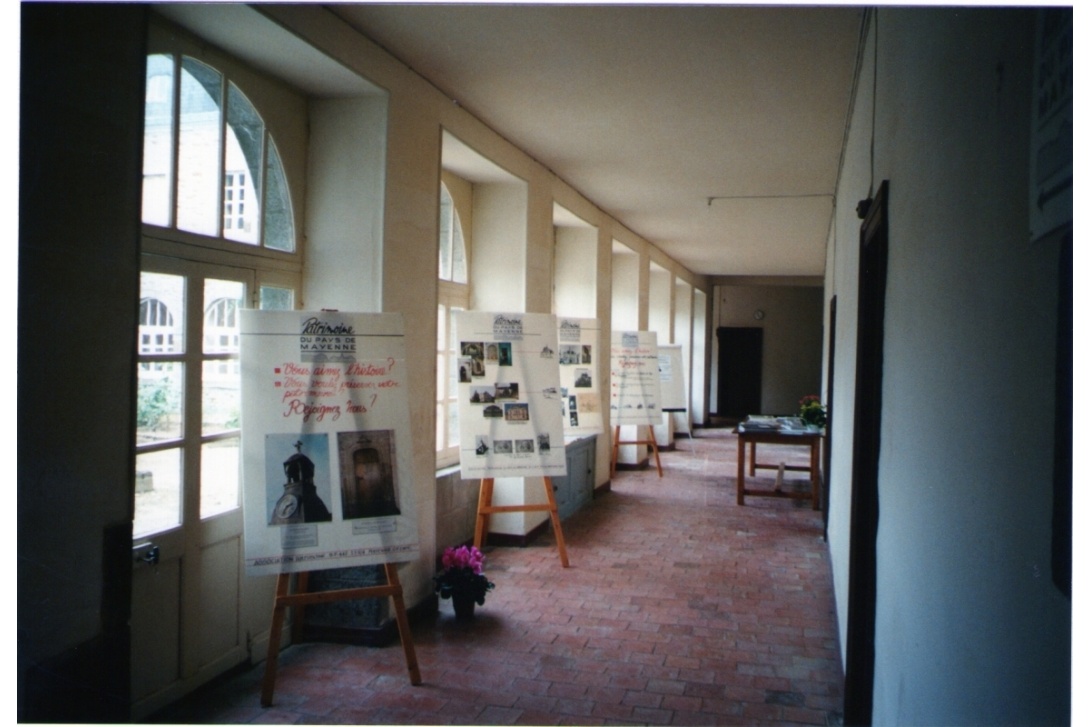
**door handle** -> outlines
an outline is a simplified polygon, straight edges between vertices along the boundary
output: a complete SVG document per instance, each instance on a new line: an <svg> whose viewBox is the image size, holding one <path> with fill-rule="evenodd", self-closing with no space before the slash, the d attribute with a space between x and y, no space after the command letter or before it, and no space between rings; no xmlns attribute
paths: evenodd
<svg viewBox="0 0 1090 727"><path fill-rule="evenodd" d="M160 547L151 543L146 543L134 549L136 551L135 560L141 562L151 565L158 565L160 561Z"/></svg>

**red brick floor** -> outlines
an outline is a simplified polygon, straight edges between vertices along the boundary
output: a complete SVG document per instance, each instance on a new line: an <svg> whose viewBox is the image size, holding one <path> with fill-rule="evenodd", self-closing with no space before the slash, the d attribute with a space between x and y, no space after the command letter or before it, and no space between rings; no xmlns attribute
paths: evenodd
<svg viewBox="0 0 1090 727"><path fill-rule="evenodd" d="M749 497L744 508L735 504L736 439L725 429L703 429L695 439L679 437L676 451L662 453L664 478L654 469L617 472L610 491L563 523L571 568L561 569L551 532L525 548L487 548L486 572L496 585L472 622L455 621L449 601L441 601L439 618L412 627L424 684L411 686L400 646L375 648L319 643L296 644L281 653L273 707L259 707L261 666L202 690L159 717L164 721L200 723L515 724L725 724L838 724L842 686L829 563L820 514L801 501ZM761 461L808 462L805 448L761 447ZM804 487L801 474L788 473L788 486ZM758 472L759 484L771 485L775 472Z"/></svg>

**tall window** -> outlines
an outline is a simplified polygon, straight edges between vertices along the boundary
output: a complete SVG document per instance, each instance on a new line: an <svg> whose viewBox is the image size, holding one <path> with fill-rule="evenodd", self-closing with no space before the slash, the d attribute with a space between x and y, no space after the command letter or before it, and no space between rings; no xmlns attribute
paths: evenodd
<svg viewBox="0 0 1090 727"><path fill-rule="evenodd" d="M275 143L254 106L225 73L197 59L180 54L152 54L147 63L142 221L147 225L144 245L149 251L142 264L138 345L137 480L134 534L135 538L176 528L196 516L201 520L240 508L240 409L239 310L254 305L270 309L294 309L299 263L294 255L296 234L284 168Z"/></svg>
<svg viewBox="0 0 1090 727"><path fill-rule="evenodd" d="M439 293L437 337L437 370L436 440L437 466L448 466L459 461L459 427L457 397L459 376L457 343L451 313L469 308L468 262L465 240L459 214L446 184L441 184L440 197Z"/></svg>

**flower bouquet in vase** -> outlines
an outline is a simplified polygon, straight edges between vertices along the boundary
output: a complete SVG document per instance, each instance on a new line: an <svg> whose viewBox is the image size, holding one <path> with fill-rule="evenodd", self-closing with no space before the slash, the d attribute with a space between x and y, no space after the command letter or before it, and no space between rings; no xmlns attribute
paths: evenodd
<svg viewBox="0 0 1090 727"><path fill-rule="evenodd" d="M484 556L475 546L463 546L456 548L448 547L444 550L441 561L442 569L434 578L436 593L442 598L452 600L456 616L465 620L473 617L475 605L484 605L486 592L494 588L494 584L488 580L482 572Z"/></svg>

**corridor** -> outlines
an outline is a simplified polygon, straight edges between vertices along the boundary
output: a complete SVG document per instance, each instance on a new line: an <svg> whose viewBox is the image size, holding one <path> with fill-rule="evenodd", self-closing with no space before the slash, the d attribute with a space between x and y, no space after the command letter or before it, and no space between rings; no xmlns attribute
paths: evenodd
<svg viewBox="0 0 1090 727"><path fill-rule="evenodd" d="M694 440L680 434L675 451L662 452L663 478L654 469L617 472L611 489L563 523L571 568L561 569L551 532L524 548L486 548L485 572L496 585L472 622L455 621L449 601L441 601L439 617L412 626L424 684L410 685L402 651L397 644L381 649L322 643L297 644L281 653L273 707L264 710L259 703L262 665L207 687L156 717L159 722L216 723L497 724L837 724L840 718L842 685L829 561L822 535L822 516L803 501L750 497L743 508L735 504L736 439L729 429L699 429ZM761 447L760 461L806 463L805 448ZM803 475L788 473L785 486L804 486ZM771 486L775 472L760 472L758 485Z"/></svg>

